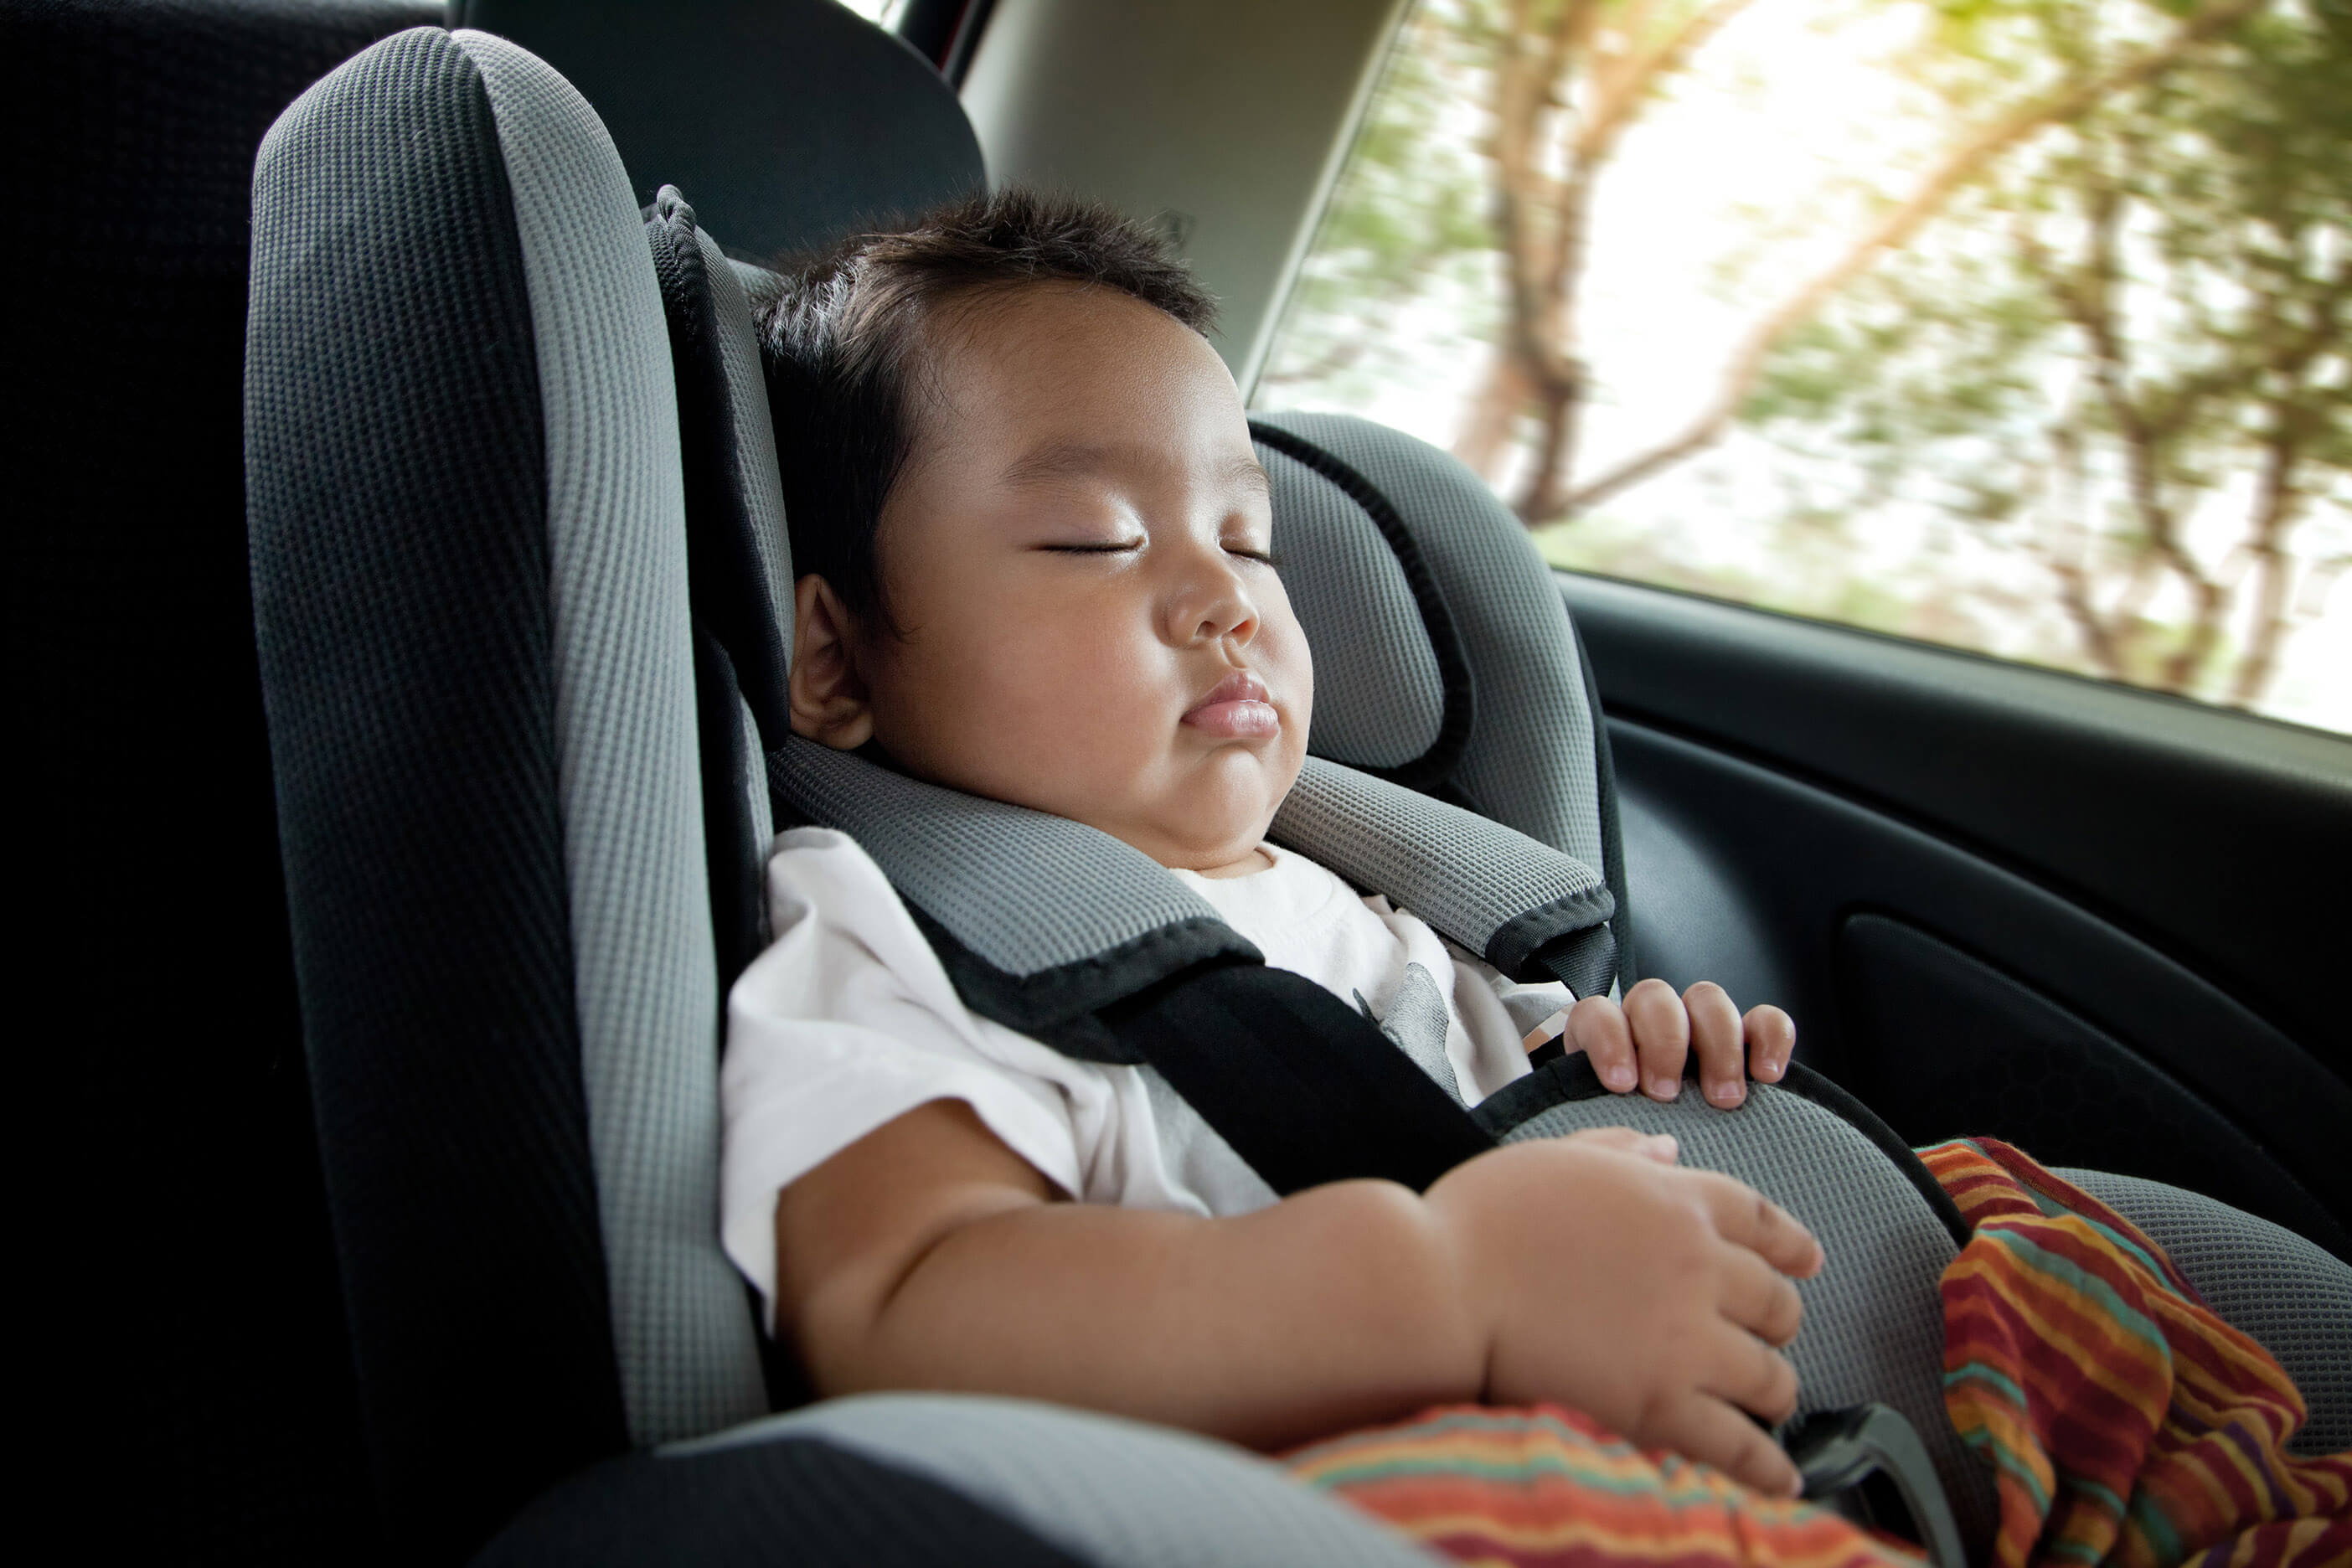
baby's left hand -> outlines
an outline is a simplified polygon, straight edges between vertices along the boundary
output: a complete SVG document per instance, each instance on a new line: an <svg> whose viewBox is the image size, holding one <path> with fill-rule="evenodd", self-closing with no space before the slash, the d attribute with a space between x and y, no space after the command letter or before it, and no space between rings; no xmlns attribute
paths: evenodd
<svg viewBox="0 0 2352 1568"><path fill-rule="evenodd" d="M1620 1094L1640 1088L1654 1100L1671 1100L1678 1095L1688 1049L1697 1047L1702 1091L1708 1102L1728 1110L1745 1101L1748 1074L1765 1083L1781 1079L1793 1050L1795 1029L1790 1016L1778 1006L1758 1005L1742 1017L1721 985L1699 981L1678 996L1665 982L1651 977L1626 992L1622 1005L1601 996L1583 998L1571 1009L1561 1044L1567 1052L1584 1052L1604 1086Z"/></svg>

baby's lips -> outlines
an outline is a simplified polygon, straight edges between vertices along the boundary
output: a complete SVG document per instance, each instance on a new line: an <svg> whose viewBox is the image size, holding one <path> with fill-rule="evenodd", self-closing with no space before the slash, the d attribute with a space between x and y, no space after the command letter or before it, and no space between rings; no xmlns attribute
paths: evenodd
<svg viewBox="0 0 2352 1568"><path fill-rule="evenodd" d="M1258 738L1276 734L1282 726L1279 715L1271 703L1250 699L1202 704L1184 715L1183 723L1215 736L1236 738Z"/></svg>
<svg viewBox="0 0 2352 1568"><path fill-rule="evenodd" d="M1276 734L1282 723L1264 681L1252 671L1237 669L1225 677L1182 717L1182 722L1213 735L1234 738L1258 738Z"/></svg>

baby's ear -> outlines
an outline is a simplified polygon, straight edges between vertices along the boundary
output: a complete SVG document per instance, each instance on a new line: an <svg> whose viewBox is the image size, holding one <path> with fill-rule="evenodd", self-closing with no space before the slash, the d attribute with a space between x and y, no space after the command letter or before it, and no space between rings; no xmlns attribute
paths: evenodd
<svg viewBox="0 0 2352 1568"><path fill-rule="evenodd" d="M873 727L869 693L855 661L851 616L840 597L819 574L802 575L795 589L794 641L790 670L791 725L794 733L839 750L854 751L872 738Z"/></svg>

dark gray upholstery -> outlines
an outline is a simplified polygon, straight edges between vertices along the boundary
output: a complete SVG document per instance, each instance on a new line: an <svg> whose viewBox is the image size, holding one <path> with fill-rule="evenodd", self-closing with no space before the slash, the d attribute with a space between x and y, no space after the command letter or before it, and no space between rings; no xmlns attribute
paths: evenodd
<svg viewBox="0 0 2352 1568"><path fill-rule="evenodd" d="M531 309L544 426L554 692L583 1077L604 1226L616 1352L633 1439L653 1443L760 1412L766 1401L735 1275L717 1247L717 1043L711 1005L716 975L702 845L681 468L667 329L639 220L609 140L587 102L545 64L502 38L457 33L487 86L509 174Z"/></svg>
<svg viewBox="0 0 2352 1568"><path fill-rule="evenodd" d="M1473 717L1464 750L1444 778L1465 804L1612 877L1603 826L1605 810L1594 729L1575 637L1549 572L1518 524L1482 481L1445 453L1394 430L1341 415L1279 414L1255 416L1255 425L1309 442L1360 477L1395 510L1449 616L1468 667ZM1391 634L1392 615L1374 610L1354 626L1324 628L1339 658L1353 656L1360 641ZM1402 695L1416 707L1423 699L1410 689Z"/></svg>
<svg viewBox="0 0 2352 1568"><path fill-rule="evenodd" d="M2324 1455L2352 1449L2352 1268L2284 1227L2195 1193L2139 1177L2063 1168L2054 1173L2125 1215L2162 1247L2213 1310L2273 1355L2295 1383L2308 1406L2308 1420L2289 1451L2302 1455Z"/></svg>
<svg viewBox="0 0 2352 1568"><path fill-rule="evenodd" d="M1141 1423L1026 1402L952 1394L877 1394L831 1402L666 1451L682 1460L787 1440L817 1440L928 1479L985 1505L1097 1568L1181 1568L1193 1563L1234 1568L1424 1568L1433 1558L1349 1507L1291 1481L1277 1465L1229 1445Z"/></svg>
<svg viewBox="0 0 2352 1568"><path fill-rule="evenodd" d="M1318 656L1312 740L1317 755L1356 767L1395 768L1422 757L1438 744L1445 710L1444 682L1412 589L1390 544L1361 507L1335 484L1294 457L1260 444L1257 454L1271 480L1275 517L1274 539L1283 587Z"/></svg>
<svg viewBox="0 0 2352 1568"><path fill-rule="evenodd" d="M583 1073L562 809L545 428L530 281L496 114L477 63L447 33L424 27L377 44L305 93L269 133L255 173L255 257L247 376L247 447L255 607L307 1054L380 1504L402 1554L441 1559L471 1546L531 1491L626 1443Z"/></svg>
<svg viewBox="0 0 2352 1568"><path fill-rule="evenodd" d="M451 0L451 24L505 36L547 60L594 104L618 145L638 204L650 202L660 184L676 184L695 202L704 223L740 255L762 258L821 244L895 214L908 214L979 187L984 177L979 145L950 89L912 48L829 0Z"/></svg>

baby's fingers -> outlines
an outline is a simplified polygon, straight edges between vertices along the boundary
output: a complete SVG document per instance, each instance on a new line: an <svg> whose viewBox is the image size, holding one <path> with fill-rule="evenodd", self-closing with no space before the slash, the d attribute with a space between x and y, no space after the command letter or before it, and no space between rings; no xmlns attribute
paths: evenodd
<svg viewBox="0 0 2352 1568"><path fill-rule="evenodd" d="M1641 1434L1637 1441L1666 1447L1697 1461L1714 1466L1746 1485L1774 1498L1796 1497L1801 1484L1794 1464L1769 1435L1729 1402L1693 1391L1663 1411L1655 1430Z"/></svg>
<svg viewBox="0 0 2352 1568"><path fill-rule="evenodd" d="M1745 1016L1742 1028L1751 1076L1760 1081L1776 1082L1781 1079L1792 1056L1795 1037L1793 1020L1780 1008L1767 1005L1751 1008Z"/></svg>
<svg viewBox="0 0 2352 1568"><path fill-rule="evenodd" d="M1564 1049L1583 1052L1605 1087L1621 1094L1634 1089L1637 1079L1635 1050L1624 1015L1616 1003L1603 996L1591 996L1577 1003L1568 1019Z"/></svg>
<svg viewBox="0 0 2352 1568"><path fill-rule="evenodd" d="M1692 1042L1698 1058L1701 1087L1708 1102L1726 1109L1738 1106L1746 1098L1747 1056L1743 1049L1742 1021L1728 994L1718 984L1700 981L1682 994Z"/></svg>
<svg viewBox="0 0 2352 1568"><path fill-rule="evenodd" d="M1824 1256L1817 1238L1793 1216L1754 1189L1728 1176L1707 1173L1697 1176L1717 1236L1757 1253L1781 1273L1808 1279L1819 1271Z"/></svg>
<svg viewBox="0 0 2352 1568"><path fill-rule="evenodd" d="M1678 1095L1691 1037L1691 1023L1682 999L1663 981L1654 978L1642 981L1624 995L1623 1011L1638 1055L1642 1086L1650 1098L1663 1101L1674 1100Z"/></svg>

